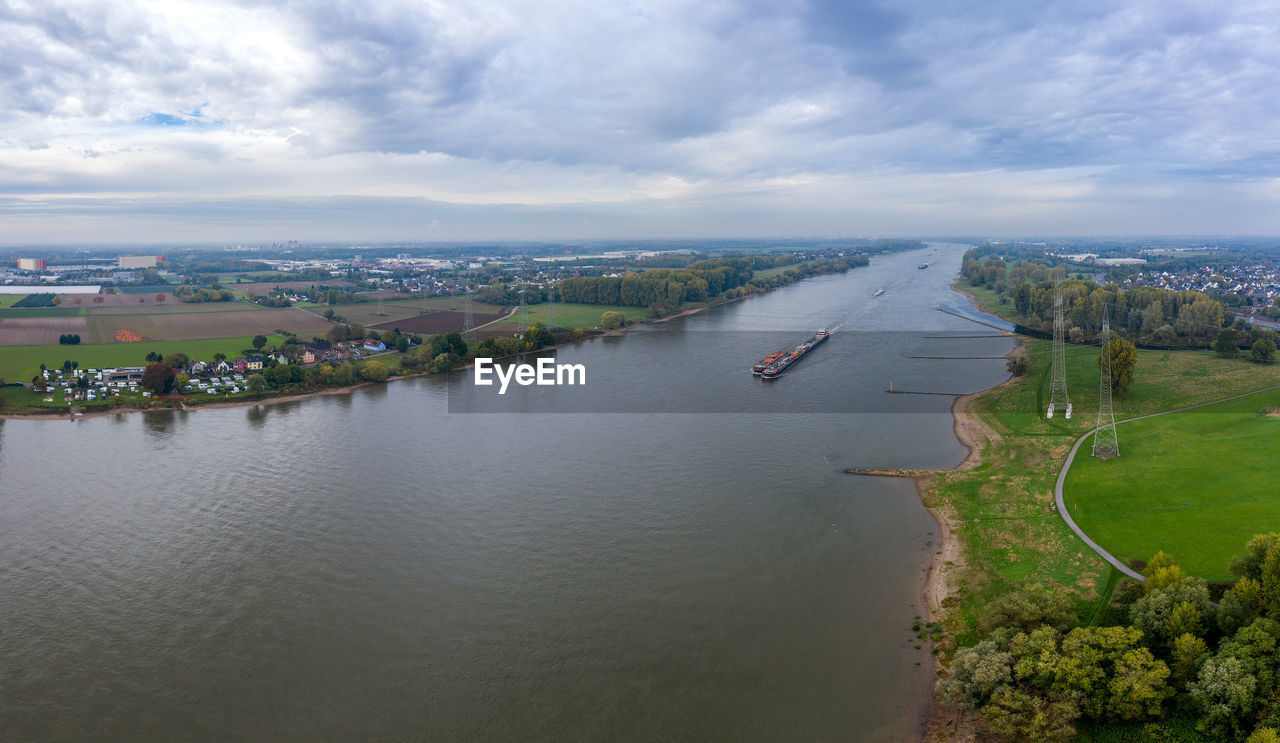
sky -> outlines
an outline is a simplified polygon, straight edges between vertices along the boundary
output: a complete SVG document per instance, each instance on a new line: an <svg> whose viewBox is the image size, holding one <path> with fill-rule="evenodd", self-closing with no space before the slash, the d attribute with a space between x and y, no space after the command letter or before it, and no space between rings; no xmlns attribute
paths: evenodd
<svg viewBox="0 0 1280 743"><path fill-rule="evenodd" d="M1004 0L738 0L520 0L249 2L0 0L0 244L91 242L440 241L740 237L1280 234L1280 9L1272 2Z"/></svg>

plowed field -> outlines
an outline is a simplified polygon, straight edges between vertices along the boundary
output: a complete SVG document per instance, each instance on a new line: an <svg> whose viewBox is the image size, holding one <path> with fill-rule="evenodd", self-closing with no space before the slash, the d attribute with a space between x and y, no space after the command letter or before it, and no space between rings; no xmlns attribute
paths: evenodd
<svg viewBox="0 0 1280 743"><path fill-rule="evenodd" d="M83 343L90 343L90 339L85 317L81 316L62 317L0 318L0 345L48 345L57 344L61 334L81 334Z"/></svg>
<svg viewBox="0 0 1280 743"><path fill-rule="evenodd" d="M298 309L276 309L244 312L207 312L180 314L128 315L94 315L87 319L93 343L116 343L115 332L121 329L129 330L147 341L171 341L265 334L269 334L278 329L294 332L306 338L323 335L333 326L327 320Z"/></svg>

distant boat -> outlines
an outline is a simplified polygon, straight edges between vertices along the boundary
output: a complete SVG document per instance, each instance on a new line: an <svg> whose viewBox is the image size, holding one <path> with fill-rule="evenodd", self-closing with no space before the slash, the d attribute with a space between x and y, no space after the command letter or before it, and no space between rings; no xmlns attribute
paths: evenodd
<svg viewBox="0 0 1280 743"><path fill-rule="evenodd" d="M877 297L881 295L885 292L885 288L879 288L873 295L873 297Z"/></svg>
<svg viewBox="0 0 1280 743"><path fill-rule="evenodd" d="M919 264L918 268L922 270L928 268L930 264L927 262L922 262L924 263Z"/></svg>

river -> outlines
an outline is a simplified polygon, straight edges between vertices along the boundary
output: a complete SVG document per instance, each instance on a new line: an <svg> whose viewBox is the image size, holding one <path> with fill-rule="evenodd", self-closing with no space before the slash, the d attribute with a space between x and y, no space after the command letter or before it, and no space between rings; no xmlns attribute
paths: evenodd
<svg viewBox="0 0 1280 743"><path fill-rule="evenodd" d="M910 481L845 475L844 467L950 467L967 454L952 435L949 395L886 394L885 389L961 393L988 387L1006 377L1000 358L925 359L914 356L1000 357L1011 341L931 337L995 332L934 309L974 310L949 288L963 247L935 244L923 250L872 258L872 266L804 281L761 296L557 351L558 361L584 365L586 386L509 389L475 388L468 373L406 380L344 394L260 407L118 415L71 422L0 421L0 727L6 740L539 740L903 741L918 735L932 681L932 657L911 632L937 534ZM763 354L835 325L840 331L779 380L763 382L746 371Z"/></svg>

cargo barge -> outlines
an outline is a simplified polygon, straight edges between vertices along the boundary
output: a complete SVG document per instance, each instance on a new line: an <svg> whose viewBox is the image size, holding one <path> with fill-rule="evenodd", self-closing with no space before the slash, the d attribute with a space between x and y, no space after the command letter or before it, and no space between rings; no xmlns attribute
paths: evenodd
<svg viewBox="0 0 1280 743"><path fill-rule="evenodd" d="M803 343L785 354L764 369L759 375L764 379L774 379L784 373L787 369L806 355L829 337L829 330L820 330Z"/></svg>
<svg viewBox="0 0 1280 743"><path fill-rule="evenodd" d="M779 350L768 355L763 359L752 366L752 374L758 376L767 368L787 353L786 351Z"/></svg>

